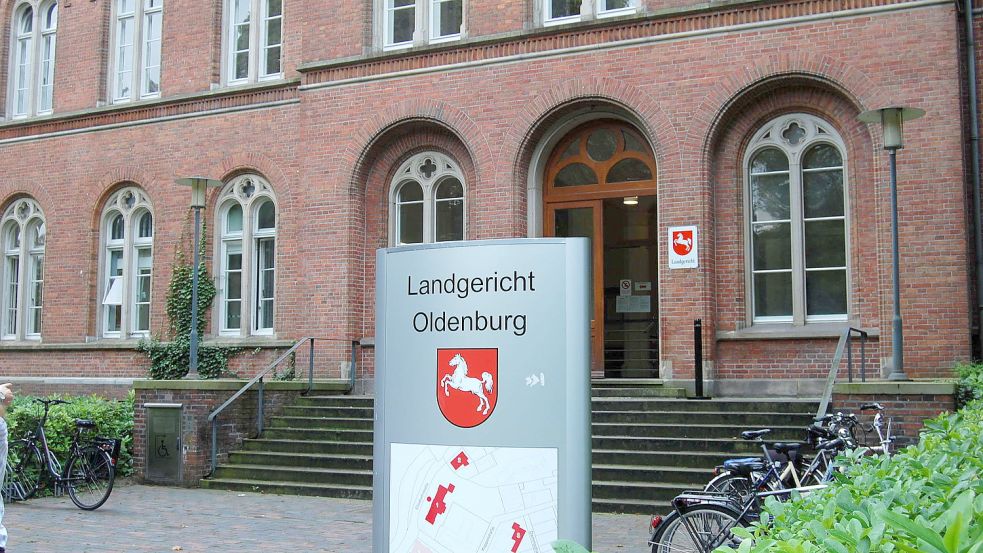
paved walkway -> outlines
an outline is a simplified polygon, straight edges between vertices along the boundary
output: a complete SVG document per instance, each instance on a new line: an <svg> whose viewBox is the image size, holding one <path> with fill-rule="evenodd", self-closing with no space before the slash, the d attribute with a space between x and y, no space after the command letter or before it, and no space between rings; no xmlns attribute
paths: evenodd
<svg viewBox="0 0 983 553"><path fill-rule="evenodd" d="M298 552L371 553L372 502L352 500L236 493L212 490L129 485L118 487L104 506L92 512L78 510L68 498L46 498L8 505L4 521L10 535L8 550L12 553L164 553L175 551L194 553L247 552ZM648 516L595 514L593 518L594 551L601 553L646 553Z"/></svg>

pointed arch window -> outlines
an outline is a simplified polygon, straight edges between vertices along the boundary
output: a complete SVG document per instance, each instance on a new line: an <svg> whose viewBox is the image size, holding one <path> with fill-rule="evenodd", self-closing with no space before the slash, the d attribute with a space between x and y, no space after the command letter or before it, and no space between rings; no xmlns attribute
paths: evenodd
<svg viewBox="0 0 983 553"><path fill-rule="evenodd" d="M457 164L448 156L434 152L425 152L413 156L400 166L391 185L390 213L391 229L390 244L397 245L464 240L466 235L465 189L463 175Z"/></svg>
<svg viewBox="0 0 983 553"><path fill-rule="evenodd" d="M748 263L749 302L752 322L803 324L809 322L847 320L849 311L848 236L845 147L842 139L828 123L811 115L791 114L774 119L759 130L750 142L744 165L747 185Z"/></svg>
<svg viewBox="0 0 983 553"><path fill-rule="evenodd" d="M152 292L154 223L151 204L146 194L138 187L128 186L113 194L106 203L101 220L102 252L100 298L100 325L102 336L109 338L143 337L149 335Z"/></svg>
<svg viewBox="0 0 983 553"><path fill-rule="evenodd" d="M4 340L37 340L41 339L44 271L44 254L46 238L46 228L44 216L37 202L29 198L22 198L12 203L3 213L0 223L0 241L3 257L0 269L0 282L2 286L0 293L0 337Z"/></svg>
<svg viewBox="0 0 983 553"><path fill-rule="evenodd" d="M277 215L276 199L270 183L258 175L242 175L228 182L218 200L216 229L219 229L221 245L216 248L219 286L217 311L219 334L229 336L269 335L274 333L275 315Z"/></svg>
<svg viewBox="0 0 983 553"><path fill-rule="evenodd" d="M10 112L13 118L19 118L52 113L55 58L55 52L58 6L57 2L22 2L14 11L13 24L13 44L10 68L12 78L10 85Z"/></svg>

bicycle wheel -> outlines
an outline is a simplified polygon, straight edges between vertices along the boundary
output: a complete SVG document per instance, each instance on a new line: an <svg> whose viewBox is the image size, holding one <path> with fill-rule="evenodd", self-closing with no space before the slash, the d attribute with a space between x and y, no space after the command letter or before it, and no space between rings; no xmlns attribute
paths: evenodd
<svg viewBox="0 0 983 553"><path fill-rule="evenodd" d="M2 488L3 498L7 501L25 500L35 496L44 470L41 453L33 443L25 440L17 440L8 451L7 472Z"/></svg>
<svg viewBox="0 0 983 553"><path fill-rule="evenodd" d="M725 493L735 498L742 503L754 492L753 487L753 483L749 478L739 474L726 472L714 478L705 486L704 491L711 492ZM761 475L757 473L752 473L752 478L760 479Z"/></svg>
<svg viewBox="0 0 983 553"><path fill-rule="evenodd" d="M112 490L115 478L115 469L108 454L100 449L94 447L83 449L80 456L76 456L70 459L66 472L68 479L68 493L73 502L80 508L84 510L93 510L103 505L108 498Z"/></svg>
<svg viewBox="0 0 983 553"><path fill-rule="evenodd" d="M737 512L730 508L714 504L702 504L691 508L681 515L677 512L667 517L653 536L652 553L709 553L719 546L726 545L736 549L742 540L730 532L735 527L745 525Z"/></svg>

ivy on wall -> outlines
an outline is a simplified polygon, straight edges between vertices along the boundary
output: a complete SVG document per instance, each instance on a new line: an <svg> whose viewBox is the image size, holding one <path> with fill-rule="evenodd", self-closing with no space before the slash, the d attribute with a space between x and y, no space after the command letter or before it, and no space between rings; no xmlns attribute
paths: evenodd
<svg viewBox="0 0 983 553"><path fill-rule="evenodd" d="M192 324L192 289L194 269L183 248L183 244L187 243L187 234L190 228L189 218L186 218L185 228L176 250L172 273L165 302L169 326L166 340L159 335L139 342L138 350L146 354L151 362L149 373L152 379L180 379L190 371L190 335ZM228 360L242 351L242 348L223 346L202 346L201 341L208 316L208 311L216 295L216 285L209 275L205 261L206 239L205 225L203 224L199 243L198 290L198 318L196 330L199 342L198 355L198 374L201 379L212 379L224 376L237 376L228 372Z"/></svg>

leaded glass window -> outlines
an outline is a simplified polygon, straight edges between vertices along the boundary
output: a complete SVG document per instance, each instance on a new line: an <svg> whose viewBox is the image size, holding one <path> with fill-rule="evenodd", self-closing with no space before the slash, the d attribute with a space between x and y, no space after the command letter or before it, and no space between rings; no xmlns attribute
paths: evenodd
<svg viewBox="0 0 983 553"><path fill-rule="evenodd" d="M801 324L812 321L846 320L849 310L845 162L843 141L830 124L804 113L777 117L758 131L750 144L746 167L748 188L749 268L750 301L753 323L778 322Z"/></svg>
<svg viewBox="0 0 983 553"><path fill-rule="evenodd" d="M44 254L46 239L46 228L43 214L37 202L29 198L20 198L9 204L0 217L0 292L0 340L36 340L41 338L44 270Z"/></svg>
<svg viewBox="0 0 983 553"><path fill-rule="evenodd" d="M456 163L446 155L434 152L425 152L412 157L400 166L393 181L391 196L392 243L398 245L459 240L464 240L466 235L466 192L462 173Z"/></svg>
<svg viewBox="0 0 983 553"><path fill-rule="evenodd" d="M154 231L152 209L148 196L141 188L129 185L114 193L107 202L103 212L102 242L103 246L100 294L102 336L109 338L121 338L142 337L149 335L152 303L153 261L153 237Z"/></svg>

